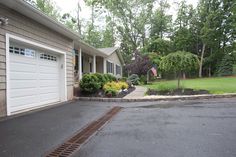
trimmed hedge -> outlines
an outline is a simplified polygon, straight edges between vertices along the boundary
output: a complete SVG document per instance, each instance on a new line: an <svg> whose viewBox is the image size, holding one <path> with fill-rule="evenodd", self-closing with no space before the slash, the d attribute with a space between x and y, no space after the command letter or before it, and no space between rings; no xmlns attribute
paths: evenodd
<svg viewBox="0 0 236 157"><path fill-rule="evenodd" d="M100 89L102 89L105 84L110 82L118 80L116 78L116 77L110 74L106 74L97 73L93 74L87 74L83 75L83 76L80 82L80 87L82 92L91 93L95 93Z"/></svg>
<svg viewBox="0 0 236 157"><path fill-rule="evenodd" d="M84 75L83 76L81 82L80 80L80 85L81 91L89 93L95 93L102 87L101 84L101 83L98 78L95 74L86 74Z"/></svg>

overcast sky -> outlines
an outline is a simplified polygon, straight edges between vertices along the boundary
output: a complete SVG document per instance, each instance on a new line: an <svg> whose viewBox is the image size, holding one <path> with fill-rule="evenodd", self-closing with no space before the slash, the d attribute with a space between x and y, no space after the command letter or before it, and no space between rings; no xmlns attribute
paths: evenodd
<svg viewBox="0 0 236 157"><path fill-rule="evenodd" d="M84 0L54 0L59 8L60 8L63 13L68 12L72 14L76 14L75 13L77 6L77 2L79 1L82 9L81 13L81 17L85 19L89 19L90 17L91 12L90 8L86 7L84 1ZM176 9L177 9L175 2L179 2L181 0L169 0L170 6L171 6L169 11L168 12L168 13L173 15L175 18L176 13ZM197 5L198 0L187 0L185 1L189 4L192 4L195 8Z"/></svg>

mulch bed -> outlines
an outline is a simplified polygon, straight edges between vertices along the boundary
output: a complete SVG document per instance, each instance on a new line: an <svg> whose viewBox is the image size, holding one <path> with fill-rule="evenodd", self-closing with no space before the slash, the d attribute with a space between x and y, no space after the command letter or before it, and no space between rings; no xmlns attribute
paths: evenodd
<svg viewBox="0 0 236 157"><path fill-rule="evenodd" d="M151 89L148 90L146 94L149 95L173 95L171 96L176 95L198 95L205 94L209 94L209 91L205 90L196 90L188 88L184 88L186 89L179 89L171 90L159 91Z"/></svg>
<svg viewBox="0 0 236 157"><path fill-rule="evenodd" d="M93 94L81 92L80 90L76 90L74 94L76 95L74 96L83 97L95 97L108 98L104 93L104 92L101 88L97 93L93 93ZM135 90L135 87L131 87L127 89L129 90L125 92L123 91L120 93L115 97L110 97L113 98L122 98L124 97Z"/></svg>

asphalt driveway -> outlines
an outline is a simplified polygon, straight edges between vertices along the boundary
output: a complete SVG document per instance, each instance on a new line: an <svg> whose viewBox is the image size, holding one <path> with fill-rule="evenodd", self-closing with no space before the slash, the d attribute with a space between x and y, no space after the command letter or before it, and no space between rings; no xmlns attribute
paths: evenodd
<svg viewBox="0 0 236 157"><path fill-rule="evenodd" d="M130 105L121 112L95 136L86 144L79 151L74 157L236 157L236 99L216 99L209 101L183 101L163 102L150 105L146 103L140 104Z"/></svg>
<svg viewBox="0 0 236 157"><path fill-rule="evenodd" d="M99 117L111 107L105 104L102 105L96 102L92 103L88 102L71 102L73 103L68 103L48 109L7 120L0 121L0 157L39 157L45 155L46 152L51 150L55 147L60 144L66 139L72 135L91 121Z"/></svg>
<svg viewBox="0 0 236 157"><path fill-rule="evenodd" d="M78 101L62 105L45 110L33 113L7 120L0 121L0 157L38 157L42 156L90 122L99 117L113 106L122 106L125 108L113 118L114 119L103 128L86 143L82 146L80 150L74 154L74 157L137 157L141 156L150 157L156 156L165 157L223 157L236 157L236 99L216 99L212 100L190 101L155 102L129 103L115 103L93 102Z"/></svg>

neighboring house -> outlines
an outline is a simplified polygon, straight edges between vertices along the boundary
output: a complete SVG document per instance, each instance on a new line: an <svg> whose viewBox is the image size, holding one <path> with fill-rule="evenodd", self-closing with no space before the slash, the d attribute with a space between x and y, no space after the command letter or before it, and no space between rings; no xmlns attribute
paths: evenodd
<svg viewBox="0 0 236 157"><path fill-rule="evenodd" d="M122 66L123 60L116 48L113 52L108 52L94 48L81 40L78 34L68 29L63 25L51 18L47 16L37 9L22 0L5 0L0 2L0 117L6 116L49 105L73 99L73 89L75 81L74 77L75 75L81 78L83 73L92 72L96 72L107 73L107 63L109 68L110 64L106 62L107 60L117 65ZM118 74L113 70L114 74ZM120 73L122 74L122 69Z"/></svg>

